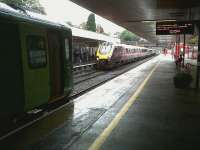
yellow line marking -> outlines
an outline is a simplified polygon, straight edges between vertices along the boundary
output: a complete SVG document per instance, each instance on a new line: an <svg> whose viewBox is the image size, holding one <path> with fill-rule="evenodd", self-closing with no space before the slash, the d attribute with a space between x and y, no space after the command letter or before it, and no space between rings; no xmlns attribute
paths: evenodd
<svg viewBox="0 0 200 150"><path fill-rule="evenodd" d="M155 70L156 70L159 65L159 63L157 63L146 78L145 79L140 85L138 88L128 101L126 102L122 108L117 114L112 121L104 130L97 138L89 148L88 150L99 150L102 145L106 140L111 133L113 129L117 126L119 122L129 109L133 104L136 99L139 95L150 78Z"/></svg>

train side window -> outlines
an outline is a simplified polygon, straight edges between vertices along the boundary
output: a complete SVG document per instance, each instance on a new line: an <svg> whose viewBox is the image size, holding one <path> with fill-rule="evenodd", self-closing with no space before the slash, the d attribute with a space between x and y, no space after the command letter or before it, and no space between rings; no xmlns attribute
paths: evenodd
<svg viewBox="0 0 200 150"><path fill-rule="evenodd" d="M65 41L65 56L66 60L69 60L69 39L66 38Z"/></svg>
<svg viewBox="0 0 200 150"><path fill-rule="evenodd" d="M41 68L46 67L47 63L46 45L45 38L41 36L35 35L29 35L27 38L28 57L29 66L32 68Z"/></svg>

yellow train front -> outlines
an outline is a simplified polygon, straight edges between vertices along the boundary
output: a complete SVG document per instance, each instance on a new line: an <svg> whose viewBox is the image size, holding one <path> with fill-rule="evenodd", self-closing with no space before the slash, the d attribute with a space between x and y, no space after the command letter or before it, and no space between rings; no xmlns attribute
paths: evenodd
<svg viewBox="0 0 200 150"><path fill-rule="evenodd" d="M105 69L109 69L113 67L114 63L113 64L113 60L111 60L113 52L113 50L115 46L111 43L104 43L100 45L96 53L97 64L97 68Z"/></svg>

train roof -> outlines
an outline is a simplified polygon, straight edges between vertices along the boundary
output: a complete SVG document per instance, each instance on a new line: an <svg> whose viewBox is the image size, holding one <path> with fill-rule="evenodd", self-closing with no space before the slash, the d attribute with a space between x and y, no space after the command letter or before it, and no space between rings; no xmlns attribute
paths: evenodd
<svg viewBox="0 0 200 150"><path fill-rule="evenodd" d="M130 49L134 49L132 48L137 49L149 49L145 47L131 45L121 44L114 44L114 46L120 46Z"/></svg>
<svg viewBox="0 0 200 150"><path fill-rule="evenodd" d="M71 31L71 29L66 24L59 22L57 22L51 19L46 16L29 10L19 7L14 7L10 6L7 4L0 2L0 17L2 17L6 19L8 19L12 21L20 22L35 23L35 24L47 26L52 28L56 28L58 29Z"/></svg>
<svg viewBox="0 0 200 150"><path fill-rule="evenodd" d="M145 47L138 46L130 45L123 44L119 43L105 42L101 44L104 44L105 46L108 45L112 45L118 47L123 47L129 49L142 49L151 50L155 50L153 49L152 49Z"/></svg>

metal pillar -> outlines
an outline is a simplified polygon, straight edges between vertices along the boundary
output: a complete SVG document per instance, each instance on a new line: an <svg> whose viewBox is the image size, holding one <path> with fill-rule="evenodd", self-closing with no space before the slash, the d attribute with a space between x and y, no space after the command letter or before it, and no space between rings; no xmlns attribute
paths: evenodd
<svg viewBox="0 0 200 150"><path fill-rule="evenodd" d="M184 67L185 57L185 37L186 35L184 33L184 37L183 50L183 65Z"/></svg>
<svg viewBox="0 0 200 150"><path fill-rule="evenodd" d="M179 33L178 40L178 58L180 56L180 52L181 46L180 47L181 39L181 35Z"/></svg>
<svg viewBox="0 0 200 150"><path fill-rule="evenodd" d="M198 24L198 50L197 63L197 68L196 81L196 88L199 89L199 85L200 71L200 24Z"/></svg>
<svg viewBox="0 0 200 150"><path fill-rule="evenodd" d="M180 54L180 33L177 38L177 60L179 58Z"/></svg>
<svg viewBox="0 0 200 150"><path fill-rule="evenodd" d="M175 60L179 59L178 58L179 53L178 55L178 50L179 48L178 49L179 44L178 40L179 41L178 39L178 35L176 35L176 43L175 56Z"/></svg>

